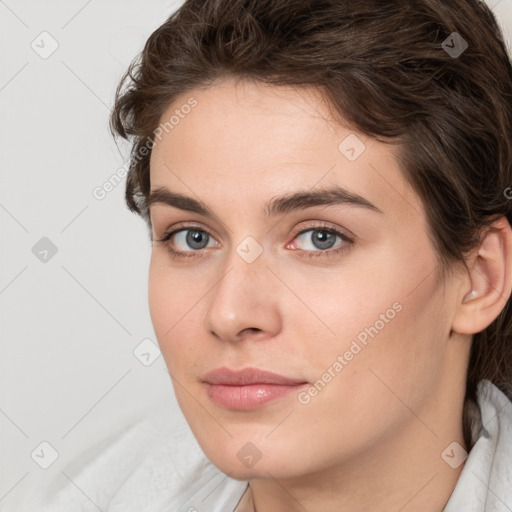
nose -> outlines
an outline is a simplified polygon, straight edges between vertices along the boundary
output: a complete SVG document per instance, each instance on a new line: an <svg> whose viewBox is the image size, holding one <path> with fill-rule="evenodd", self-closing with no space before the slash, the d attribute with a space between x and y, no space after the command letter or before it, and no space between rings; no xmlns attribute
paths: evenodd
<svg viewBox="0 0 512 512"><path fill-rule="evenodd" d="M207 331L217 338L229 342L235 342L245 339L262 340L271 338L277 334L281 327L281 321L278 300L279 295L278 291L280 283L268 268L264 256L264 251L255 261L248 263L233 250L233 254L225 268L225 271L209 295L210 302L205 319L205 327Z"/></svg>

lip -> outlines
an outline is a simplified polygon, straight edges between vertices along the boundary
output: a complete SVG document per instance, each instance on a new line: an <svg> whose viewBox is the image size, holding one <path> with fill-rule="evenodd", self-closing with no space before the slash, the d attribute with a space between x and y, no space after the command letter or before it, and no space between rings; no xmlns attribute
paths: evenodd
<svg viewBox="0 0 512 512"><path fill-rule="evenodd" d="M289 378L279 374L255 368L246 368L239 370L234 370L224 367L213 370L206 374L203 379L209 397L213 402L222 407L235 410L249 410L262 407L268 403L300 389L310 383L300 379Z"/></svg>

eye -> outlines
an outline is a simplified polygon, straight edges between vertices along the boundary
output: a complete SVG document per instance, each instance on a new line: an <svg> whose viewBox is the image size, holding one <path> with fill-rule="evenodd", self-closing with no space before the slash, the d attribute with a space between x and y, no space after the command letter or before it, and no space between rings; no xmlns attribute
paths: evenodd
<svg viewBox="0 0 512 512"><path fill-rule="evenodd" d="M302 239L302 243L306 242L305 243L304 250L313 250L317 249L322 250L329 249L333 247L336 241L339 236L331 232L324 229L310 229L301 233L296 239Z"/></svg>
<svg viewBox="0 0 512 512"><path fill-rule="evenodd" d="M304 252L306 256L310 257L329 256L333 254L337 254L349 249L353 242L353 240L343 233L333 228L322 225L315 225L299 232L292 243L288 247L294 249L300 249L300 252Z"/></svg>
<svg viewBox="0 0 512 512"><path fill-rule="evenodd" d="M210 234L205 231L194 226L191 226L187 228L176 229L166 234L160 239L156 241L165 245L171 256L178 258L184 258L196 256L199 253L206 248L218 245Z"/></svg>
<svg viewBox="0 0 512 512"><path fill-rule="evenodd" d="M354 242L351 238L334 228L323 224L316 224L301 231L296 235L292 243L288 244L287 248L295 250L299 249L297 253L303 257L327 257L336 255L350 249ZM207 232L195 226L181 226L180 229L173 229L155 242L162 243L173 258L188 258L204 256L208 253L204 249L219 246L218 242Z"/></svg>
<svg viewBox="0 0 512 512"><path fill-rule="evenodd" d="M209 246L208 243L213 240L207 232L197 229L183 229L174 233L174 245L178 247L178 250L183 251L187 251L187 246L195 250L200 250L205 248Z"/></svg>

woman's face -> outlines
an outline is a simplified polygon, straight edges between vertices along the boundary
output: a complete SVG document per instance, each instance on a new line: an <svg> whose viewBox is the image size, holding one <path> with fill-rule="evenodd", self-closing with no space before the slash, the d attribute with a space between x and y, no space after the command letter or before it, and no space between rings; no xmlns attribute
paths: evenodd
<svg viewBox="0 0 512 512"><path fill-rule="evenodd" d="M226 82L204 90L195 90L174 102L161 118L163 124L175 116L153 148L151 159L151 190L165 189L190 199L164 201L164 193L153 198L150 209L154 240L149 275L149 305L155 332L173 382L178 403L207 457L225 473L240 480L303 475L347 463L399 438L413 438L425 443L439 443L439 455L448 442L434 437L442 427L440 400L448 394L459 396L463 390L466 359L449 339L456 287L437 280L438 266L425 221L424 207L402 176L394 156L396 149L328 120L328 112L318 93L248 83ZM211 375L215 369L230 369L235 375ZM263 377L256 370L277 374L283 379ZM165 243L156 242L172 231L178 231ZM237 371L251 369L240 377Z"/></svg>

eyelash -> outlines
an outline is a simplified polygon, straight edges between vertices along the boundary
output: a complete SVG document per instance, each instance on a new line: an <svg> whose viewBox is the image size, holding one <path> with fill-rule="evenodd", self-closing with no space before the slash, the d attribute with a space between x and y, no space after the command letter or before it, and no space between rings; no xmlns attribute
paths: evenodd
<svg viewBox="0 0 512 512"><path fill-rule="evenodd" d="M310 258L325 257L330 257L338 255L348 250L354 244L354 240L349 237L345 234L325 224L313 224L295 233L293 240L305 232L312 231L320 231L329 233L340 237L344 243L339 248L335 249L310 251L298 250L302 257ZM168 243L173 235L182 231L193 230L201 232L211 236L208 232L194 225L183 225L178 228L168 232L160 239L155 242L167 245L167 249L171 257L177 259L185 259L193 257L200 257L205 256L206 250L178 251L173 250Z"/></svg>

